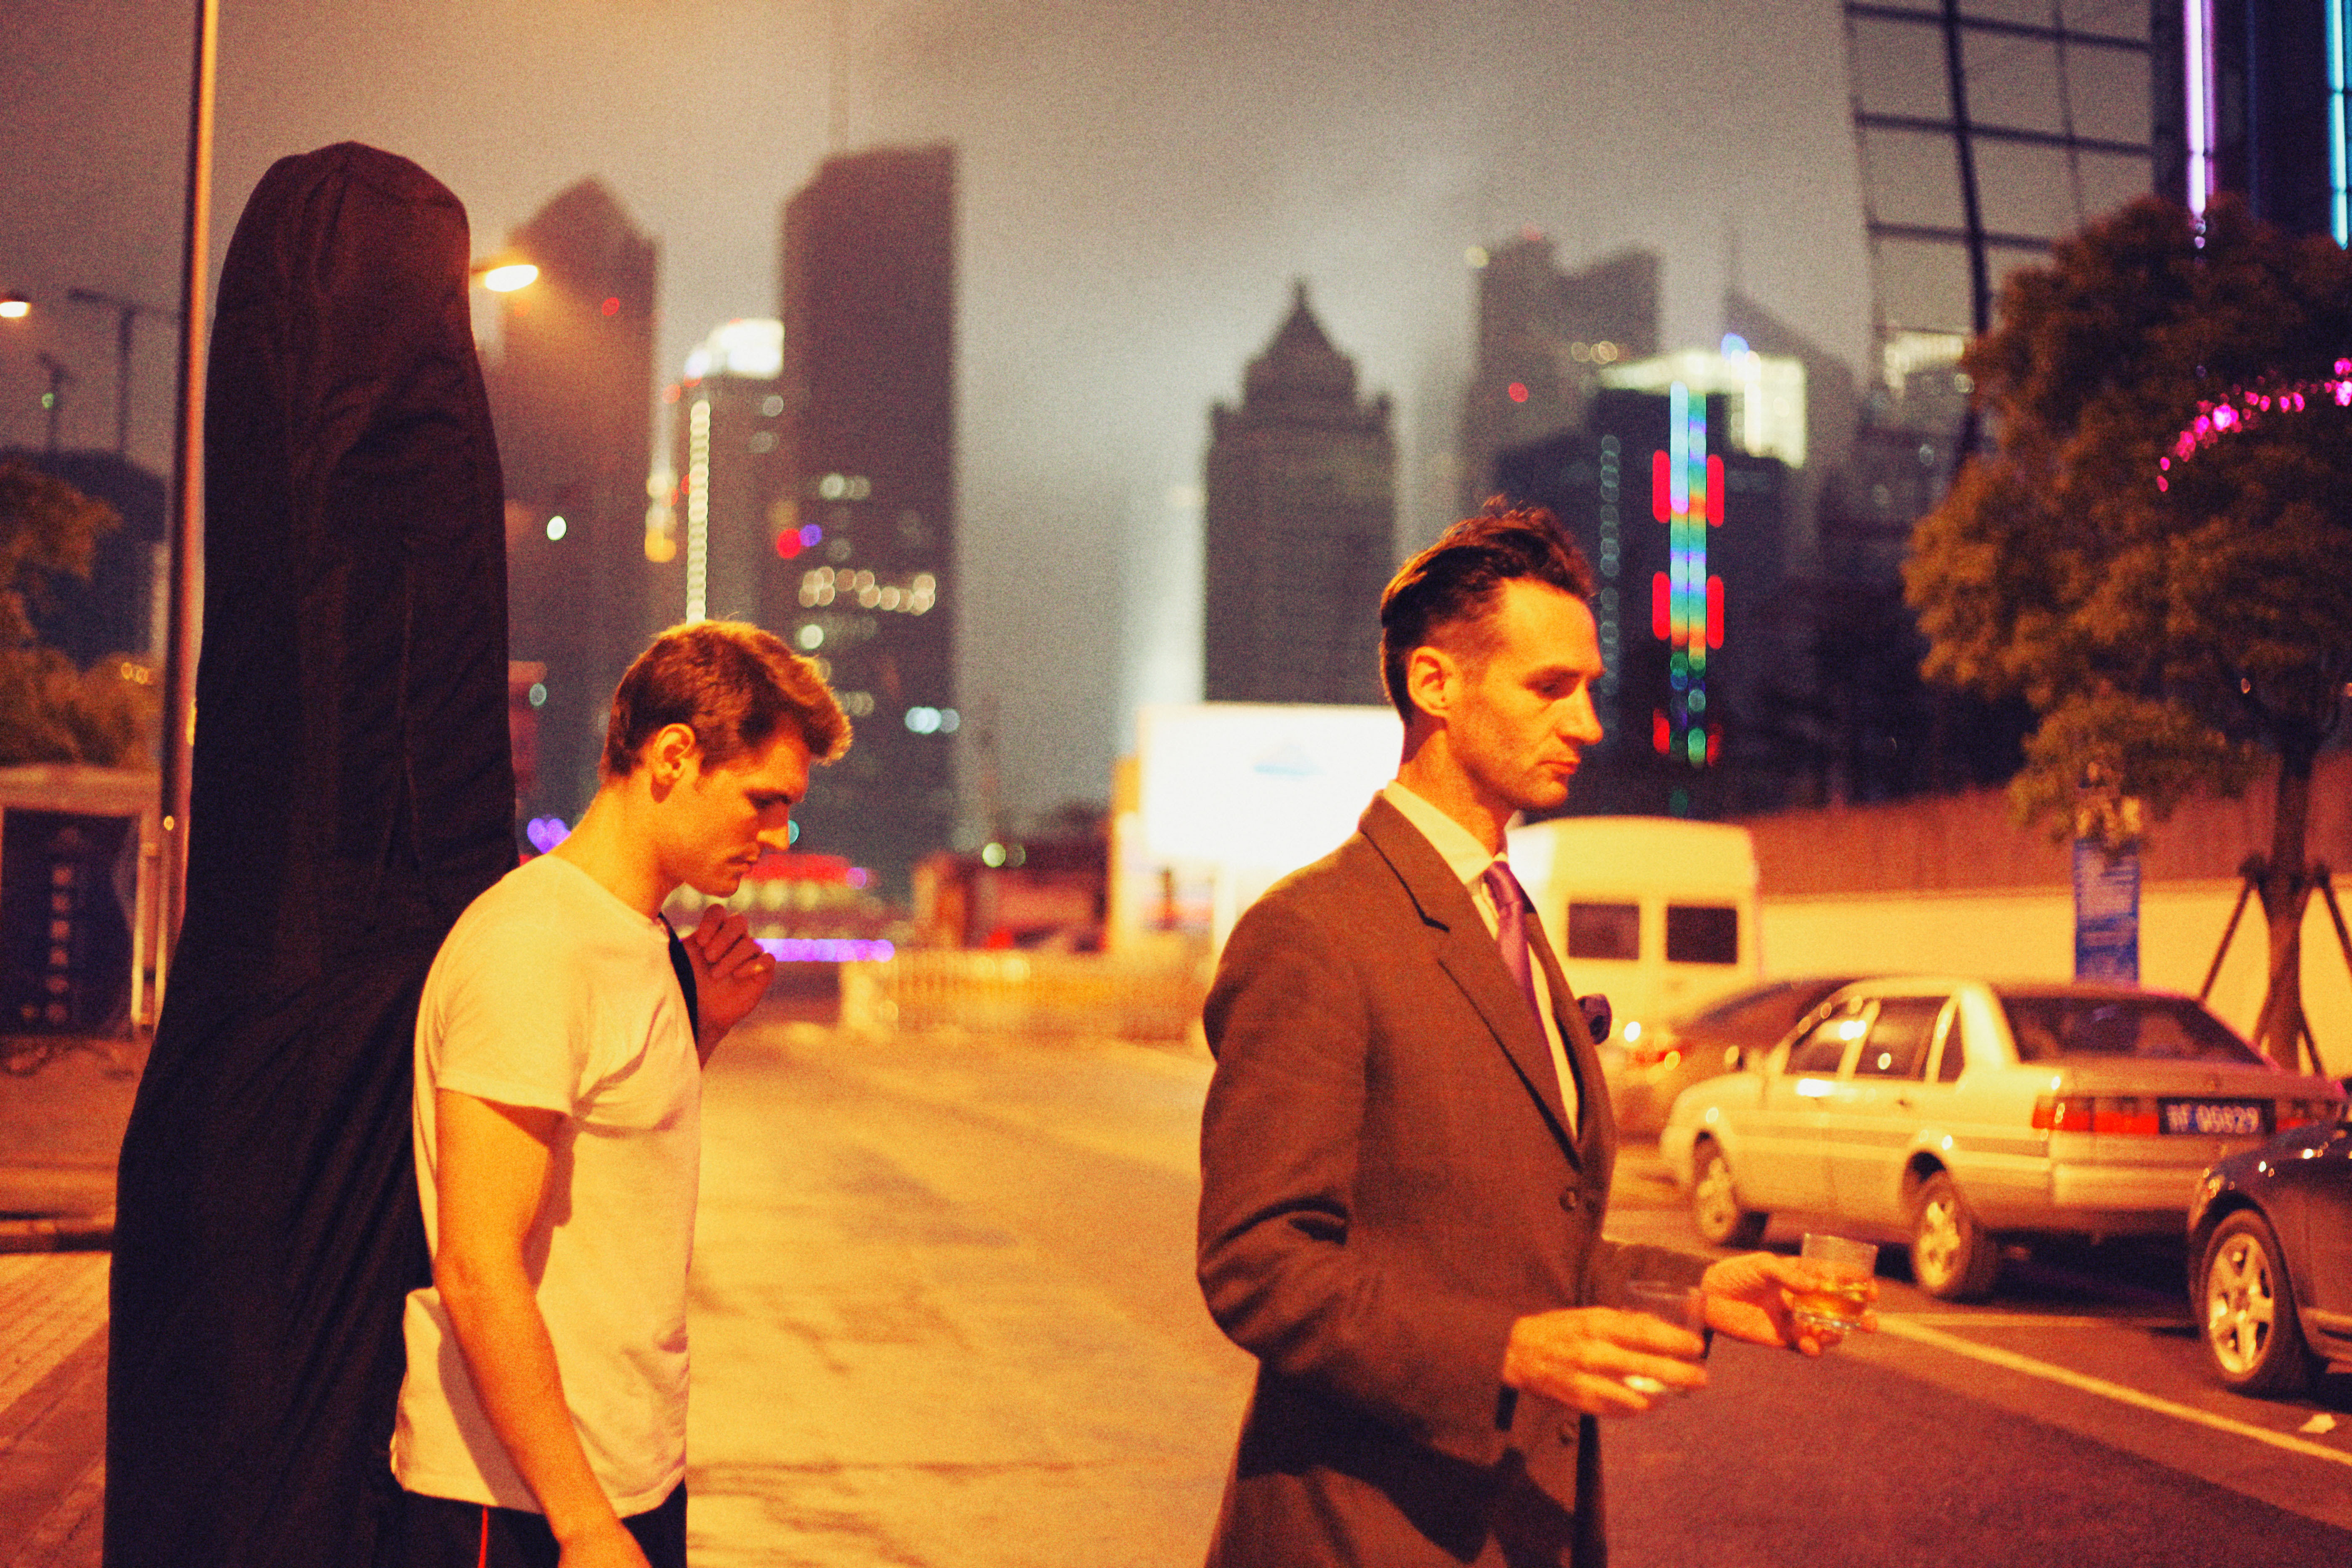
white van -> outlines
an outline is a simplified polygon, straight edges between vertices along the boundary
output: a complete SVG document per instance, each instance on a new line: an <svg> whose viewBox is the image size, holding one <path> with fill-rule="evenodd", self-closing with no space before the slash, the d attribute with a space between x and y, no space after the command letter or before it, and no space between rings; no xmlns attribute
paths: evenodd
<svg viewBox="0 0 2352 1568"><path fill-rule="evenodd" d="M1742 826L1661 817L1591 816L1559 818L1513 828L1509 835L1509 858L1578 994L1604 994L1612 1004L1615 1026L1603 1049L1604 1065L1612 1065L1645 1024L1760 980L1759 878L1751 835Z"/></svg>

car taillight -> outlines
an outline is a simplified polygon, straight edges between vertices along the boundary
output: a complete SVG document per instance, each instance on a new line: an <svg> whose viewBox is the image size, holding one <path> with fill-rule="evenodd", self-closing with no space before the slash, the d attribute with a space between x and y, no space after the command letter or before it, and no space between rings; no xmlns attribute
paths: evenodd
<svg viewBox="0 0 2352 1568"><path fill-rule="evenodd" d="M2275 1125L2281 1131L2334 1121L2341 1113L2343 1102L2333 1099L2321 1098L2304 1100L2283 1100L2277 1102Z"/></svg>
<svg viewBox="0 0 2352 1568"><path fill-rule="evenodd" d="M2039 1131L2126 1135L2157 1135L2159 1131L2159 1118L2155 1100L2132 1096L2042 1096L2036 1098L2030 1124Z"/></svg>

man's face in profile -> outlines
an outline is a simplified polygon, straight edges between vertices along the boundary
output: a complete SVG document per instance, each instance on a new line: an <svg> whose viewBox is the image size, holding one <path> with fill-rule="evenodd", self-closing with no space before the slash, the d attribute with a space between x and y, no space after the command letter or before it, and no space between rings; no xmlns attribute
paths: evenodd
<svg viewBox="0 0 2352 1568"><path fill-rule="evenodd" d="M1583 750L1603 738L1592 700L1592 688L1603 672L1594 616L1581 599L1532 578L1505 581L1488 616L1464 641L1473 644L1457 661L1462 692L1447 720L1452 752L1465 773L1480 792L1517 811L1550 811L1565 802Z"/></svg>

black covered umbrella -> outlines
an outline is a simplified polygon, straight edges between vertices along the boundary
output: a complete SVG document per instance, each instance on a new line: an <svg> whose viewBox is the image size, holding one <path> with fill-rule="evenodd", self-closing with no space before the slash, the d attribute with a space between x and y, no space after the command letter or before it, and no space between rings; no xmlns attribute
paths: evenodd
<svg viewBox="0 0 2352 1568"><path fill-rule="evenodd" d="M389 1486L387 1450L402 1364L404 1295L427 1277L410 1142L413 1034L417 995L437 945L462 908L513 864L501 480L467 314L467 221L452 193L409 161L346 142L278 162L257 185L228 247L212 343L205 439L205 587L185 917L165 1006L121 1152L112 1291L104 1557L111 1568L368 1563Z"/></svg>

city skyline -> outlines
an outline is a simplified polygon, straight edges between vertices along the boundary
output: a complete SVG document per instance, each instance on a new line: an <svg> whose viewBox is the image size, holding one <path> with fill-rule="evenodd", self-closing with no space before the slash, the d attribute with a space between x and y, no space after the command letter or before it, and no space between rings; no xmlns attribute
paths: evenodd
<svg viewBox="0 0 2352 1568"><path fill-rule="evenodd" d="M827 136L829 6L698 3L664 15L661 28L625 0L457 11L422 0L382 0L294 16L230 6L224 16L214 232L220 237L273 157L351 136L417 159L467 202L479 252L583 175L594 175L662 248L655 364L669 374L717 322L772 312L772 213L829 150L953 140L961 154L961 543L970 570L958 632L964 706L994 701L1004 801L1021 815L1103 795L1135 700L1178 695L1197 661L1198 526L1203 412L1265 339L1268 295L1305 275L1327 328L1397 400L1401 544L1415 543L1454 510L1455 481L1444 473L1469 364L1475 278L1465 253L1537 226L1571 269L1633 246L1662 255L1662 342L1712 344L1727 275L1849 364L1864 360L1869 312L1837 7L1605 0L1558 11L1416 0L1372 16L1313 11L1235 27L1227 9L1188 0L1144 12L908 1L853 8L845 110ZM78 368L65 416L69 445L111 443L111 320L53 302L71 284L159 301L175 290L188 25L181 7L152 1L39 0L0 19L0 80L16 111L0 143L22 178L0 197L0 281L37 299L33 321L0 324L0 388L10 417L35 326ZM167 469L171 334L142 321L135 365L132 455ZM0 440L39 439L37 416ZM1769 31L1769 57L1737 47ZM1706 112L1685 110L1702 78Z"/></svg>

